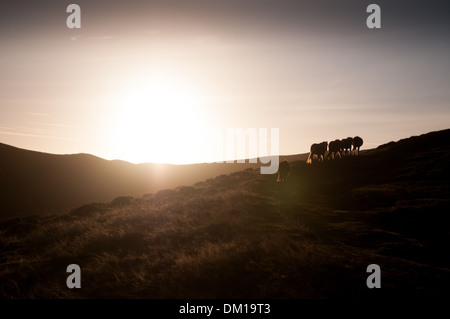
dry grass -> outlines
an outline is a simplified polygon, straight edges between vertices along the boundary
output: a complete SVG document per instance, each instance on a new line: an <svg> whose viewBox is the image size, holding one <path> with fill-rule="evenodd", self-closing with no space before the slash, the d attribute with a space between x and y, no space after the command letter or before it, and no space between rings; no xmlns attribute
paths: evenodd
<svg viewBox="0 0 450 319"><path fill-rule="evenodd" d="M6 221L0 224L0 246L1 252L0 293L3 298L328 298L411 295L416 296L448 296L447 288L450 280L449 264L445 256L449 242L448 222L449 188L441 174L432 173L426 178L411 180L411 174L401 163L377 174L374 170L381 163L376 154L365 158L349 159L319 167L296 163L292 166L291 175L285 184L277 184L273 176L260 175L258 170L248 170L207 180L192 186L163 191L138 198L120 197L109 203L92 203L58 216L34 216ZM382 267L382 289L377 292L366 288L366 267L373 262ZM81 267L81 289L67 289L66 284L66 266L76 263ZM414 167L423 167L420 157L416 157ZM448 166L440 165L441 173L448 174Z"/></svg>

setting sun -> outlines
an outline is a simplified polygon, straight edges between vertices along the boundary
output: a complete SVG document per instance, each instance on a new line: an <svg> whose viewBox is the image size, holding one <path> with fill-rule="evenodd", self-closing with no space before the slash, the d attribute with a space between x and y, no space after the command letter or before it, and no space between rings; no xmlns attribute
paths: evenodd
<svg viewBox="0 0 450 319"><path fill-rule="evenodd" d="M113 101L113 115L110 126L118 157L134 163L149 162L171 163L175 164L188 163L202 160L199 153L201 135L201 131L207 123L207 118L200 93L187 80L168 74L160 73L152 76L137 77L125 84L123 89L115 95Z"/></svg>

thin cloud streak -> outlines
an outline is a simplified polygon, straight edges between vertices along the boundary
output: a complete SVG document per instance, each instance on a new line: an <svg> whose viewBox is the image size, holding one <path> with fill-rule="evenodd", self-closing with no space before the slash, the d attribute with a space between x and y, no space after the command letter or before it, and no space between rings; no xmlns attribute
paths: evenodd
<svg viewBox="0 0 450 319"><path fill-rule="evenodd" d="M0 131L0 135L20 136L37 138L52 139L59 140L74 141L78 141L81 139L77 138L74 138L58 136L44 135L35 134L29 133L13 132L7 131Z"/></svg>
<svg viewBox="0 0 450 319"><path fill-rule="evenodd" d="M34 116L43 117L48 117L52 115L47 113L46 113L30 112L25 112L26 114Z"/></svg>
<svg viewBox="0 0 450 319"><path fill-rule="evenodd" d="M89 36L75 35L77 36L72 36L71 35L70 40L75 41L81 40L100 41L104 41L112 39L117 38L117 36L110 36L112 35L104 36Z"/></svg>

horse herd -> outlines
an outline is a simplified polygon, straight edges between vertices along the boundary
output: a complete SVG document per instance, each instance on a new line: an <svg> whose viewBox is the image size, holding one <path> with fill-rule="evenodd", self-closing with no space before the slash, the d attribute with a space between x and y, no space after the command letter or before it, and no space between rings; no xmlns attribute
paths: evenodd
<svg viewBox="0 0 450 319"><path fill-rule="evenodd" d="M341 140L337 139L328 143L327 141L319 143L315 143L311 145L310 152L306 163L311 164L316 160L319 162L323 162L326 160L336 159L337 157L342 158L345 156L351 156L352 154L359 155L360 148L363 144L363 139L358 136L353 137L349 137ZM290 168L290 163L286 160L279 164L278 175L277 182L284 182L286 178L289 174Z"/></svg>
<svg viewBox="0 0 450 319"><path fill-rule="evenodd" d="M329 143L325 141L321 143L316 143L311 145L310 152L307 162L310 164L317 157L317 162L322 162L327 159L334 159L338 156L340 158L354 154L360 155L359 154L360 147L363 145L363 139L360 136L350 137L340 140L339 139L329 142ZM327 150L328 148L328 153L325 157Z"/></svg>

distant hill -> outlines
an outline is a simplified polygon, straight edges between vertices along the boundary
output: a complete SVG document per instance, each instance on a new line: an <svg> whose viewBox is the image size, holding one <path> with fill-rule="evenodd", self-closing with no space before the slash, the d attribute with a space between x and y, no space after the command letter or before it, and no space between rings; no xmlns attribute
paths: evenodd
<svg viewBox="0 0 450 319"><path fill-rule="evenodd" d="M259 298L307 299L312 298L394 300L422 297L447 301L450 296L450 262L447 254L450 243L450 129L421 135L386 144L355 156L307 165L303 156L291 157L291 171L285 183L277 183L273 175L263 175L253 168L209 178L190 186L182 186L134 198L123 196L101 203L87 203L64 214L15 218L0 223L0 297L5 298ZM66 266L75 263L81 267L82 289L68 289ZM381 271L381 289L369 289L365 283L369 275L366 270L370 264L379 264ZM103 161L87 157L92 161L102 163L99 167L105 167Z"/></svg>
<svg viewBox="0 0 450 319"><path fill-rule="evenodd" d="M21 149L0 143L0 174L1 178L0 195L0 220L32 214L61 213L85 203L110 201L119 196L138 196L181 185L191 185L197 182L223 174L227 174L250 167L257 168L259 164L239 163L230 164L220 163L184 165L154 164L134 164L117 160L109 161L88 154L56 155Z"/></svg>
<svg viewBox="0 0 450 319"><path fill-rule="evenodd" d="M171 189L183 185L188 186L224 174L228 174L250 168L259 168L260 164L241 163L221 163L180 165L158 164L134 164L117 160L109 161L87 154L57 155L21 149L0 143L0 174L2 183L0 187L0 220L35 214L61 214L83 204L94 202L109 202L120 196L131 196L136 197L166 189ZM450 130L443 130L384 144L375 149L362 151L361 155L387 154L391 157L402 158L407 153L419 152L432 147L446 145L450 139ZM307 154L280 156L280 162L287 159L292 163L306 161Z"/></svg>

